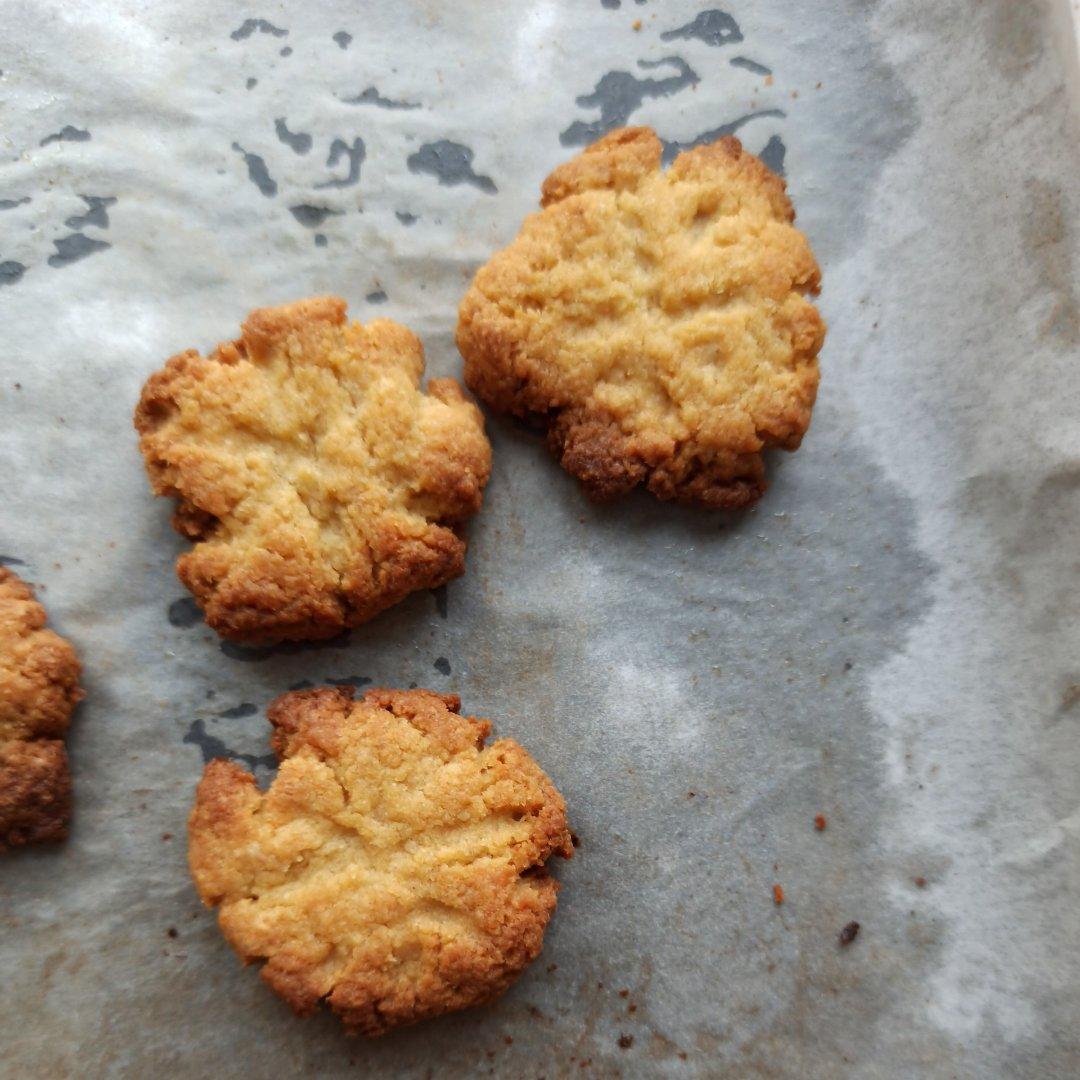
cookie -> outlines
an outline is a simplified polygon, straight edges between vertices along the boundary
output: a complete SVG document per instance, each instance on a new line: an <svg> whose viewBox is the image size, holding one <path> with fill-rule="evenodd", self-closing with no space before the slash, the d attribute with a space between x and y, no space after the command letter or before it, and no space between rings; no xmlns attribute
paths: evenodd
<svg viewBox="0 0 1080 1080"><path fill-rule="evenodd" d="M457 336L469 388L497 411L539 420L547 429L550 448L596 499L613 498L641 485L661 499L715 508L745 508L765 491L763 451L773 447L796 450L809 424L818 384L817 354L824 340L824 323L808 297L819 290L820 271L807 241L793 226L794 213L781 180L731 136L680 154L666 171L661 168L662 144L649 127L615 130L551 173L542 187L541 212L527 218L517 238L479 270L460 307Z"/></svg>
<svg viewBox="0 0 1080 1080"><path fill-rule="evenodd" d="M251 774L225 759L207 764L189 822L189 863L202 902L218 909L221 930L244 962L265 961L261 975L298 1014L307 1015L325 1000L350 1030L372 1036L437 1015L489 1001L503 992L540 950L545 927L556 905L557 884L544 870L552 854L572 855L563 799L526 751L509 739L486 745L490 722L459 715L459 698L425 691L370 690L354 701L352 688L323 688L284 694L268 710L280 767L267 792L259 791Z"/></svg>
<svg viewBox="0 0 1080 1080"><path fill-rule="evenodd" d="M30 587L7 568L0 565L0 853L26 844L62 840L67 836L71 799L71 780L63 739L73 710L83 695L79 685L80 665L71 644L45 627L46 615Z"/></svg>
<svg viewBox="0 0 1080 1080"><path fill-rule="evenodd" d="M250 313L237 341L221 344L206 358L191 350L176 355L146 382L134 418L153 491L179 499L173 526L196 545L177 560L177 573L204 611L207 623L226 638L249 643L328 638L367 620L415 590L434 588L463 573L466 544L460 527L479 509L492 458L479 411L453 379L430 380L426 393L419 388L425 360L420 340L407 328L381 318L364 325L347 322L345 301L326 296Z"/></svg>

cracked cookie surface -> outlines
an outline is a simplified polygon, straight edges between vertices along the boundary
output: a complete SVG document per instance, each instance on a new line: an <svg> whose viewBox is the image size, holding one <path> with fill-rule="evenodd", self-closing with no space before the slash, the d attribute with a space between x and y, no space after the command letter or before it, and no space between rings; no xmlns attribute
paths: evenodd
<svg viewBox="0 0 1080 1080"><path fill-rule="evenodd" d="M772 447L796 450L808 426L818 383L817 355L824 338L824 323L808 296L817 293L821 275L807 240L792 224L794 214L782 181L731 137L680 154L666 171L661 168L662 145L650 128L615 130L552 173L542 187L542 211L527 218L517 238L479 270L460 307L457 334L468 386L494 409L542 421L553 451L595 498L612 498L642 484L659 498L718 508L739 508L755 502L765 490L763 451Z"/></svg>
<svg viewBox="0 0 1080 1080"><path fill-rule="evenodd" d="M0 853L26 844L62 840L67 834L71 797L71 781L63 737L69 726L71 713L83 695L79 687L80 666L71 644L46 627L46 613L29 586L7 568L0 566Z"/></svg>
<svg viewBox="0 0 1080 1080"><path fill-rule="evenodd" d="M174 527L197 544L177 560L177 573L203 609L208 623L224 637L254 643L331 637L370 618L416 590L436 587L463 572L466 543L459 532L465 520L479 509L492 458L481 415L453 379L430 380L425 394L419 387L425 361L419 339L409 329L384 319L349 324L342 299L323 297L251 312L237 341L221 344L206 358L192 350L176 355L145 384L134 418L154 492L178 498Z"/></svg>
<svg viewBox="0 0 1080 1080"><path fill-rule="evenodd" d="M200 898L218 909L221 931L245 962L265 960L261 975L299 1014L309 1014L325 1000L351 1030L371 1036L439 1014L486 1002L501 994L539 952L547 922L555 908L557 884L543 869L552 854L572 855L563 799L526 751L510 739L486 745L490 723L458 714L459 698L426 691L369 690L357 701L351 688L323 688L284 694L268 710L280 767L267 792L259 791L252 775L229 761L216 760L206 766L189 823L189 863Z"/></svg>

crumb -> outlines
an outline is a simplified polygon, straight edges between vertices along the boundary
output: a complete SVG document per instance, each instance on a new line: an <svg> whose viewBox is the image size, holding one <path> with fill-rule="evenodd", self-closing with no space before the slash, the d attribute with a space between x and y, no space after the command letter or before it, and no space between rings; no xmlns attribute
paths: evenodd
<svg viewBox="0 0 1080 1080"><path fill-rule="evenodd" d="M163 842L167 842L173 838L173 834L170 832L162 833L161 838Z"/></svg>
<svg viewBox="0 0 1080 1080"><path fill-rule="evenodd" d="M822 88L823 84L822 82L818 82L815 86L815 90L819 90Z"/></svg>
<svg viewBox="0 0 1080 1080"><path fill-rule="evenodd" d="M682 1051L677 1052L677 1056L681 1061L686 1061L688 1056L686 1052Z"/></svg>
<svg viewBox="0 0 1080 1080"><path fill-rule="evenodd" d="M797 99L799 95L797 90L793 90L790 95L793 100Z"/></svg>
<svg viewBox="0 0 1080 1080"><path fill-rule="evenodd" d="M913 879L915 885L920 888L925 888L927 884L927 879L922 876L918 876Z"/></svg>
<svg viewBox="0 0 1080 1080"><path fill-rule="evenodd" d="M571 831L570 836L571 844L575 849L579 847L581 843L581 840L576 832Z"/></svg>
<svg viewBox="0 0 1080 1080"><path fill-rule="evenodd" d="M839 942L841 946L845 946L849 945L854 941L858 934L860 929L860 924L856 921L851 921L842 929L839 935Z"/></svg>
<svg viewBox="0 0 1080 1080"><path fill-rule="evenodd" d="M637 18L632 24L632 29L635 31L640 31L642 27L642 20Z"/></svg>
<svg viewBox="0 0 1080 1080"><path fill-rule="evenodd" d="M504 1038L505 1045L513 1045L513 1040L512 1036L508 1035Z"/></svg>
<svg viewBox="0 0 1080 1080"><path fill-rule="evenodd" d="M632 1013L636 1012L638 1007L635 1003L628 1004L627 1012Z"/></svg>
<svg viewBox="0 0 1080 1080"><path fill-rule="evenodd" d="M693 791L689 791L687 795L688 798L695 798L697 794Z"/></svg>
<svg viewBox="0 0 1080 1080"><path fill-rule="evenodd" d="M167 931L167 936L174 939L178 937L178 930L174 927L170 927Z"/></svg>
<svg viewBox="0 0 1080 1080"><path fill-rule="evenodd" d="M553 973L558 970L558 964L554 963L548 965L547 969L547 973Z"/></svg>
<svg viewBox="0 0 1080 1080"><path fill-rule="evenodd" d="M827 826L827 822L825 816L819 813L814 817L814 826L817 831L824 831Z"/></svg>
<svg viewBox="0 0 1080 1080"><path fill-rule="evenodd" d="M621 989L618 993L620 998L627 998L629 994L629 989Z"/></svg>
<svg viewBox="0 0 1080 1080"><path fill-rule="evenodd" d="M618 1046L622 1049L628 1049L632 1047L634 1042L634 1037L629 1034L621 1034L618 1039Z"/></svg>
<svg viewBox="0 0 1080 1080"><path fill-rule="evenodd" d="M779 905L784 902L784 891L780 884L774 884L772 888L774 904Z"/></svg>
<svg viewBox="0 0 1080 1080"><path fill-rule="evenodd" d="M774 77L771 75L767 75L764 80L765 86L770 87L774 84Z"/></svg>

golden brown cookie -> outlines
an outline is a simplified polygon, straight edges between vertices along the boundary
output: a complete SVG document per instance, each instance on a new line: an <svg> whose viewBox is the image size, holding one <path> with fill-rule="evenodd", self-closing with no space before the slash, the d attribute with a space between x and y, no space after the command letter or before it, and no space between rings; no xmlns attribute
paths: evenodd
<svg viewBox="0 0 1080 1080"><path fill-rule="evenodd" d="M61 840L66 838L71 799L71 782L63 740L73 710L83 695L78 683L80 666L71 644L45 627L46 615L31 589L8 568L0 566L0 852L31 843Z"/></svg>
<svg viewBox="0 0 1080 1080"><path fill-rule="evenodd" d="M415 590L437 587L463 572L465 548L460 526L478 510L491 464L481 415L453 379L432 380L422 393L423 348L411 330L387 320L349 324L342 299L326 297L251 312L237 341L221 344L205 359L192 349L174 357L146 383L134 418L154 492L179 498L174 527L197 544L177 561L177 573L204 610L207 622L224 637L247 642L326 638L365 621Z"/></svg>
<svg viewBox="0 0 1080 1080"><path fill-rule="evenodd" d="M268 710L281 767L267 792L259 791L251 774L224 759L212 761L204 772L189 823L189 863L200 897L208 906L219 907L222 932L245 962L265 960L261 976L302 1016L325 1000L350 1030L372 1036L433 1016L489 1001L502 993L540 951L544 930L556 904L557 883L544 872L551 855L572 853L563 799L523 747L505 738L485 747L489 721L458 715L459 698L426 691L369 690L357 701L349 687L285 693Z"/></svg>
<svg viewBox="0 0 1080 1080"><path fill-rule="evenodd" d="M680 154L666 171L661 169L662 144L650 128L629 128L612 132L554 171L542 185L542 211L527 218L516 240L480 269L460 307L457 338L469 387L494 409L542 421L552 450L595 498L611 498L642 484L659 498L718 508L744 507L758 500L765 488L763 450L772 447L796 450L809 424L818 382L817 356L826 328L808 296L819 291L820 272L805 237L791 225L795 216L782 181L731 137Z"/></svg>

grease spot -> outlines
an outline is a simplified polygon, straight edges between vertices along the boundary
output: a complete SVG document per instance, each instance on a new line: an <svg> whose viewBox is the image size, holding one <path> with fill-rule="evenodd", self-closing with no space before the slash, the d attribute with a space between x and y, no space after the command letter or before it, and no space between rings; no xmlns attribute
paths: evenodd
<svg viewBox="0 0 1080 1080"><path fill-rule="evenodd" d="M24 561L14 556L0 554L0 566L22 566L26 565Z"/></svg>
<svg viewBox="0 0 1080 1080"><path fill-rule="evenodd" d="M561 145L588 145L609 131L625 126L632 113L639 109L646 99L668 97L698 83L700 79L696 72L680 57L672 56L655 61L638 60L638 66L646 71L666 65L673 66L678 73L664 78L639 78L627 71L616 70L605 73L596 84L592 92L576 98L576 103L583 108L600 110L600 118L587 122L579 120L572 123L560 136Z"/></svg>
<svg viewBox="0 0 1080 1080"><path fill-rule="evenodd" d="M292 684L287 688L291 691L298 691L312 688L315 685L309 680L304 679Z"/></svg>
<svg viewBox="0 0 1080 1080"><path fill-rule="evenodd" d="M342 215L342 212L331 208L317 206L310 204L300 204L289 207L290 214L303 226L309 228L315 228L323 224L329 216Z"/></svg>
<svg viewBox="0 0 1080 1080"><path fill-rule="evenodd" d="M328 242L325 234L318 233L320 234L315 234L314 239L315 246L322 248L326 247Z"/></svg>
<svg viewBox="0 0 1080 1080"><path fill-rule="evenodd" d="M768 76L772 74L772 70L764 65L743 56L737 56L730 59L729 63L733 66L742 68L759 75Z"/></svg>
<svg viewBox="0 0 1080 1080"><path fill-rule="evenodd" d="M25 196L17 199L0 199L0 211L13 209L14 208L31 202L31 197Z"/></svg>
<svg viewBox="0 0 1080 1080"><path fill-rule="evenodd" d="M292 47L286 46L279 51L279 55L286 58L292 55L293 51Z"/></svg>
<svg viewBox="0 0 1080 1080"><path fill-rule="evenodd" d="M421 108L420 103L407 101L402 99L393 99L383 96L374 85L366 87L360 94L353 97L341 99L344 104L359 105L369 104L381 108L395 110L412 110Z"/></svg>
<svg viewBox="0 0 1080 1080"><path fill-rule="evenodd" d="M219 714L221 718L228 719L236 719L256 714L258 711L256 704L245 702L235 706L224 710Z"/></svg>
<svg viewBox="0 0 1080 1080"><path fill-rule="evenodd" d="M241 762L252 768L261 767L272 768L278 763L275 754L258 755L246 754L232 750L219 738L207 732L205 721L197 718L190 726L182 741L186 744L198 746L200 750L204 764L218 758Z"/></svg>
<svg viewBox="0 0 1080 1080"><path fill-rule="evenodd" d="M109 243L87 237L78 233L56 239L53 243L57 250L47 260L49 266L55 268L65 267L94 253L112 247Z"/></svg>
<svg viewBox="0 0 1080 1080"><path fill-rule="evenodd" d="M399 222L406 226L410 226L414 224L419 220L418 216L410 212L404 211L395 211L395 215Z"/></svg>
<svg viewBox="0 0 1080 1080"><path fill-rule="evenodd" d="M244 662L256 662L282 655L290 655L329 648L346 648L351 642L351 633L347 631L334 638L320 641L289 642L265 646L245 646L224 639L219 642L219 650L228 658Z"/></svg>
<svg viewBox="0 0 1080 1080"><path fill-rule="evenodd" d="M369 293L365 296L365 300L369 303L378 304L386 302L388 298L387 294L382 288Z"/></svg>
<svg viewBox="0 0 1080 1080"><path fill-rule="evenodd" d="M246 89L250 90L256 86L258 82L257 78L253 77L249 77L246 81Z"/></svg>
<svg viewBox="0 0 1080 1080"><path fill-rule="evenodd" d="M451 186L467 183L489 194L494 194L497 190L495 183L489 176L477 174L472 167L474 152L467 146L444 139L436 142L423 144L418 151L408 157L407 164L410 171L435 176L440 185Z"/></svg>
<svg viewBox="0 0 1080 1080"><path fill-rule="evenodd" d="M746 114L728 123L709 130L687 141L663 140L663 160L665 164L673 160L678 153L699 146L708 144L726 136L733 134L750 121L765 117L785 118L786 114L780 109L767 109Z"/></svg>
<svg viewBox="0 0 1080 1080"><path fill-rule="evenodd" d="M288 30L277 26L262 18L248 18L235 30L231 32L230 37L236 41L245 40L257 32L270 35L281 38L288 35Z"/></svg>
<svg viewBox="0 0 1080 1080"><path fill-rule="evenodd" d="M276 196L278 188L277 184L270 175L264 159L260 156L246 152L237 142L232 143L232 149L242 155L248 172L248 178L264 196L271 197Z"/></svg>
<svg viewBox="0 0 1080 1080"><path fill-rule="evenodd" d="M786 147L779 135L772 135L759 155L760 159L765 163L767 167L779 176L785 176L785 167Z"/></svg>
<svg viewBox="0 0 1080 1080"><path fill-rule="evenodd" d="M613 10L618 10L621 6L621 0L601 0L601 6L606 9Z"/></svg>
<svg viewBox="0 0 1080 1080"><path fill-rule="evenodd" d="M343 686L360 687L373 683L371 677L356 675L350 675L337 678L327 678L327 683L334 686Z"/></svg>
<svg viewBox="0 0 1080 1080"><path fill-rule="evenodd" d="M195 625L203 621L202 611L192 597L186 596L175 600L168 606L167 613L168 622L174 627L185 628Z"/></svg>
<svg viewBox="0 0 1080 1080"><path fill-rule="evenodd" d="M79 195L88 208L86 212L67 218L65 223L69 228L78 229L88 226L93 226L105 229L109 228L108 208L118 202L117 197L103 197Z"/></svg>
<svg viewBox="0 0 1080 1080"><path fill-rule="evenodd" d="M438 672L445 676L451 675L451 665L447 658L439 656L441 657L436 658L433 665Z"/></svg>
<svg viewBox="0 0 1080 1080"><path fill-rule="evenodd" d="M343 30L337 32L332 36L332 40L343 50L347 49L353 40L352 35Z"/></svg>
<svg viewBox="0 0 1080 1080"><path fill-rule="evenodd" d="M286 121L284 117L275 119L275 131L279 140L290 148L295 153L299 155L307 154L312 149L313 141L311 134L300 132L291 132L287 126Z"/></svg>
<svg viewBox="0 0 1080 1080"><path fill-rule="evenodd" d="M741 42L743 36L734 18L730 15L718 9L711 9L701 12L689 23L677 28L661 33L661 40L696 39L714 47Z"/></svg>
<svg viewBox="0 0 1080 1080"><path fill-rule="evenodd" d="M431 590L435 604L437 613L440 618L444 619L448 618L448 585L443 585Z"/></svg>
<svg viewBox="0 0 1080 1080"><path fill-rule="evenodd" d="M366 156L365 144L362 138L356 137L351 145L341 138L334 138L326 162L327 167L335 167L343 157L347 157L349 166L347 175L343 178L336 178L316 184L316 189L341 188L351 186L357 183L359 179L361 166Z"/></svg>
<svg viewBox="0 0 1080 1080"><path fill-rule="evenodd" d="M21 279L27 268L25 265L13 260L8 260L0 262L0 286L15 284Z"/></svg>
<svg viewBox="0 0 1080 1080"><path fill-rule="evenodd" d="M65 125L59 132L51 134L41 140L40 145L45 146L55 142L69 141L74 142L83 142L91 140L91 135L88 130L76 128L70 125Z"/></svg>

